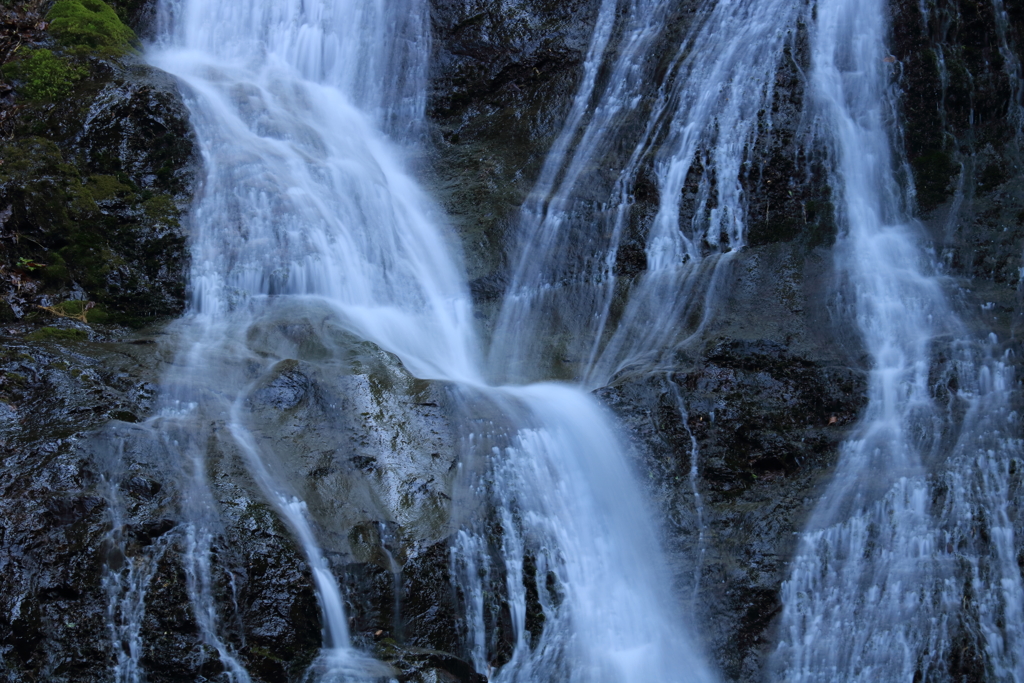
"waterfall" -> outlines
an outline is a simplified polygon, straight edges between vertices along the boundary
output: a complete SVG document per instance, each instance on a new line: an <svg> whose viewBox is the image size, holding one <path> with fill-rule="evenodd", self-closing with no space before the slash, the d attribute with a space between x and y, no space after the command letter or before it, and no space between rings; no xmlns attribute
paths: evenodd
<svg viewBox="0 0 1024 683"><path fill-rule="evenodd" d="M670 0L603 0L567 119L519 216L513 272L489 346L478 338L456 238L411 171L424 130L430 21L425 0L161 0L151 62L180 78L202 150L205 176L193 212L189 312L171 328L176 357L164 380L158 415L130 431L151 438L181 494L178 528L141 556L125 563L120 494L111 486L105 588L116 681L144 681L140 630L147 586L175 544L200 640L234 683L251 680L215 596L218 540L227 536L210 461L235 457L244 478L287 527L308 566L320 611L323 650L306 675L312 681L381 679L394 673L354 646L324 518L276 441L266 438L251 405L268 383L299 362L325 375L343 374L355 353L387 355L418 380L444 382L455 404L459 492L449 516L451 573L464 610L464 642L476 669L498 683L693 683L715 681L675 594L654 521L613 419L586 391L631 373L671 373L671 355L701 339L718 310L722 285L748 241L750 190L758 143L774 134L772 112L780 66L806 26L811 70L806 74L808 142L828 163L837 225L835 316L856 326L870 365L868 407L841 451L836 473L803 533L783 593L773 673L784 681L954 680L955 646L982 651L987 675L1024 683L1024 593L1018 561L1024 444L1019 437L1010 348L994 335L978 335L939 275L912 211L914 188L900 151L898 69L886 48L885 0L705 0L685 28ZM701 516L697 439L691 432L689 484ZM1020 71L999 24L1007 74ZM382 440L396 440L402 426L378 420ZM652 204L648 223L633 209L643 194ZM302 340L266 332L301 326ZM627 245L644 265L628 273ZM674 401L685 416L687 397L674 387ZM1005 18L1002 0L992 0L998 23Z"/></svg>
<svg viewBox="0 0 1024 683"><path fill-rule="evenodd" d="M352 647L344 598L322 543L325 530L287 462L261 434L250 407L264 385L296 360L335 374L353 348L367 341L396 357L415 378L450 382L461 406L463 479L487 512L466 521L453 548L453 564L469 568L463 590L482 629L488 605L474 582L478 568L502 565L514 644L505 661L498 663L483 632L468 633L477 665L500 681L713 681L678 609L652 521L610 417L580 388L542 383L517 387L488 386L482 378L510 374L484 365L458 251L441 215L407 170L423 123L429 38L426 2L267 0L245 3L198 0L163 0L159 7L160 38L147 54L152 63L180 78L203 155L205 177L192 214L192 266L188 314L173 329L178 356L164 380L161 411L142 428L159 441L168 470L179 473L185 569L192 608L204 642L220 659L228 679L243 683L250 677L226 636L213 594L215 541L224 534L209 468L210 458L234 457L290 530L309 567L321 612L323 650L307 676L312 680L357 680L391 676L387 669ZM295 324L308 332L317 353L303 355L299 342L269 338L266 329ZM527 594L537 597L544 618L527 622ZM482 415L495 416L493 426L481 432ZM401 426L378 422L377 429L398 431Z"/></svg>
<svg viewBox="0 0 1024 683"><path fill-rule="evenodd" d="M817 3L812 19L812 65L809 86L820 128L816 135L829 150L841 235L835 249L837 272L843 280L840 311L855 320L871 360L868 407L853 436L843 445L835 478L817 506L783 589L782 641L775 656L776 676L793 681L871 681L960 680L951 665L953 643L973 641L988 655L988 668L1000 680L1020 680L1019 641L1021 601L1019 570L1006 566L1013 547L1015 486L1009 472L1020 455L1016 415L1009 406L1009 374L994 334L976 343L951 309L907 205L907 188L898 179L905 172L893 151L899 98L886 45L885 3L830 0ZM956 340L946 352L953 360L943 364L935 350L941 334ZM942 366L954 390L940 391L932 373ZM967 407L962 421L955 414Z"/></svg>
<svg viewBox="0 0 1024 683"><path fill-rule="evenodd" d="M241 453L250 473L305 552L320 605L325 649L314 669L320 677L379 675L383 669L352 649L341 591L320 547L308 508L272 453L254 437L243 408L252 391L280 359L254 353L248 334L281 313L280 300L288 299L293 322L320 306L344 329L398 354L419 376L473 379L475 353L464 283L441 233L434 227L430 203L404 170L396 143L414 138L422 119L428 47L425 10L420 3L314 3L302 2L216 3L164 2L160 15L166 32L149 59L183 80L207 169L206 182L194 212L190 311L182 326L178 365L166 379L162 431L181 435L169 443L192 477L184 512L189 521L190 594L198 621L216 634L217 617L210 593L210 543L217 531L216 508L205 478L210 419L225 419L231 447ZM248 680L229 647L217 641L220 658L238 680Z"/></svg>
<svg viewBox="0 0 1024 683"><path fill-rule="evenodd" d="M1007 114L1010 123L1016 131L1018 144L1024 132L1024 89L1021 82L1022 76L1021 60L1010 41L1007 34L1009 21L1003 0L992 0L992 7L994 15L999 54L1003 61L1003 70L1008 79L1010 91L1009 110Z"/></svg>
<svg viewBox="0 0 1024 683"><path fill-rule="evenodd" d="M672 604L671 578L658 550L657 535L639 489L632 479L609 419L590 397L569 386L539 384L505 389L476 398L490 405L490 418L467 436L467 447L483 462L469 482L488 500L493 501L493 515L459 537L454 559L476 633L471 634L477 668L492 674L492 680L509 683L651 681L713 681ZM500 618L486 609L487 593L504 595L512 626L507 652L481 635ZM490 557L487 544L498 545L500 568Z"/></svg>

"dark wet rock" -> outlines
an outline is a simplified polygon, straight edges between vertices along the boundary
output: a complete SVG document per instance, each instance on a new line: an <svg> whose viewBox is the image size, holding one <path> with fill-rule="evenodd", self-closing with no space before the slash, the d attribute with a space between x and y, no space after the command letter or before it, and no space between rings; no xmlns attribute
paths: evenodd
<svg viewBox="0 0 1024 683"><path fill-rule="evenodd" d="M761 681L763 661L774 640L772 621L780 609L779 588L786 578L797 537L835 465L840 447L866 403L866 362L856 334L832 323L832 264L830 250L797 240L749 247L735 257L724 274L717 311L697 345L675 355L658 374L626 374L595 393L620 419L634 454L637 472L650 492L665 535L678 591L708 652L727 680Z"/></svg>
<svg viewBox="0 0 1024 683"><path fill-rule="evenodd" d="M449 421L448 389L444 383L418 380L408 373L396 357L367 342L351 341L344 352L347 356L342 366L287 359L276 364L258 381L246 400L248 425L260 441L262 458L281 481L288 482L307 504L321 528L321 539L327 550L378 564L387 569L401 566L423 544L429 545L449 536L451 488L454 479L456 450ZM279 330L250 332L251 343L262 349ZM303 329L291 323L284 334L303 336Z"/></svg>
<svg viewBox="0 0 1024 683"><path fill-rule="evenodd" d="M1014 319L1024 245L1024 160L1021 146L1024 136L1020 85L1006 56L1024 54L1024 17L1019 8L1008 6L1004 22L997 17L991 3L968 0L946 0L928 4L927 15L911 4L894 7L893 55L897 58L902 91L906 156L913 170L917 205L943 266L950 275L964 280L965 317L1008 338L1020 322Z"/></svg>
<svg viewBox="0 0 1024 683"><path fill-rule="evenodd" d="M103 681L110 677L105 618L107 599L103 587L106 540L111 529L110 508L101 469L80 451L81 433L105 423L116 409L144 414L152 408L155 359L152 347L112 342L25 342L6 337L0 368L0 398L7 410L0 431L0 563L5 579L0 585L0 670L8 680ZM133 543L150 544L163 533L159 527L139 530ZM151 499L159 493L152 481L133 485Z"/></svg>
<svg viewBox="0 0 1024 683"><path fill-rule="evenodd" d="M473 290L479 301L494 299L503 288L501 278L517 213L572 102L598 6L593 0L554 2L547 0L504 0L500 2L437 0L431 3L434 45L429 113L432 124L434 188L465 243L469 278L479 283Z"/></svg>
<svg viewBox="0 0 1024 683"><path fill-rule="evenodd" d="M631 379L597 392L625 425L664 522L681 594L689 597L705 642L729 680L755 680L770 641L770 622L780 607L778 596L798 534L837 458L838 447L865 404L865 373L794 356L777 342L722 339L700 357L664 375Z"/></svg>
<svg viewBox="0 0 1024 683"><path fill-rule="evenodd" d="M0 587L0 673L4 680L107 681L113 665L107 621L109 567L124 567L125 552L143 555L166 544L176 523L167 517L169 502L158 477L146 472L129 474L120 487L136 517L119 529L112 517L110 467L83 446L84 435L110 421L138 422L152 411L162 347L150 344L153 334L130 337L121 328L96 323L140 321L181 311L184 294L184 212L190 201L196 156L185 109L172 79L134 60L61 56L84 62L89 77L76 84L73 94L56 102L26 99L16 83L4 92L0 180L0 320L5 325L0 365L0 554L5 580ZM15 3L14 10L3 10L6 30L15 30L27 50L44 45L60 51L39 24L44 3ZM175 583L167 562L151 594L155 603L170 608L160 619L178 620L180 596L162 597ZM123 550L111 541L123 538Z"/></svg>
<svg viewBox="0 0 1024 683"><path fill-rule="evenodd" d="M466 658L458 624L459 609L449 571L450 561L447 540L426 548L407 560L399 573L376 564L350 564L344 569L343 584L348 595L353 637L356 645L395 667L397 680L419 683L484 683L487 679L476 672Z"/></svg>
<svg viewBox="0 0 1024 683"><path fill-rule="evenodd" d="M135 34L143 41L147 41L155 37L157 0L110 0L108 4L113 7L122 21L134 30Z"/></svg>

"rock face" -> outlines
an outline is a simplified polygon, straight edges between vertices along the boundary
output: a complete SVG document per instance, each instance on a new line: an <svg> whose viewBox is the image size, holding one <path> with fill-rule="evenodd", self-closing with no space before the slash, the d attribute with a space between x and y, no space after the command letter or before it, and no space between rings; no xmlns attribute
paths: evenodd
<svg viewBox="0 0 1024 683"><path fill-rule="evenodd" d="M257 681L298 681L321 647L320 615L306 558L237 450L218 437L220 417L194 432L208 441L209 486L219 522L205 529L182 510L192 494L151 421L175 327L128 329L184 310L187 216L199 166L185 108L173 80L130 55L76 53L38 26L46 3L16 3L2 10L5 30L67 61L71 92L62 98L26 98L26 81L11 77L2 88L0 191L0 323L0 679L101 682L140 665L149 681L216 680L225 672L208 624L190 605L202 593L218 616L217 634ZM760 681L794 540L836 461L839 446L864 406L866 363L856 334L832 319L832 201L817 160L801 158L798 133L803 105L804 36L796 35L777 81L775 132L756 149L761 171L746 179L750 205L749 246L730 264L718 313L698 343L656 373L624 376L596 392L623 422L638 470L660 512L679 590L725 680ZM392 355L357 340L327 373L318 341L299 325L250 330L245 342L255 359L277 355L283 338L299 350L266 368L244 403L244 416L292 487L307 500L330 564L345 591L356 644L394 666L400 681L480 681L467 663L460 605L449 574L450 507L458 447L446 385L412 378ZM1019 330L1024 218L1020 49L1024 44L1024 10L1011 2L999 17L988 1L936 0L893 4L894 84L902 89L906 158L914 173L919 213L949 276L962 285L960 306L970 320L1010 341ZM565 116L580 76L598 4L595 0L435 0L427 178L462 238L473 293L485 328L507 281L517 213ZM647 267L635 246L658 200L642 171L619 274L633 278ZM152 2L117 2L119 14L146 36ZM678 35L690 25L693 3L683 2L668 29ZM10 40L0 42L6 62L22 60ZM400 436L385 444L381 423ZM198 562L207 547L214 562Z"/></svg>
<svg viewBox="0 0 1024 683"><path fill-rule="evenodd" d="M439 0L431 6L434 38L429 115L432 125L434 189L466 246L467 265L472 291L479 303L492 302L502 295L516 212L528 192L572 102L598 7L593 0L554 2L547 0L457 1Z"/></svg>

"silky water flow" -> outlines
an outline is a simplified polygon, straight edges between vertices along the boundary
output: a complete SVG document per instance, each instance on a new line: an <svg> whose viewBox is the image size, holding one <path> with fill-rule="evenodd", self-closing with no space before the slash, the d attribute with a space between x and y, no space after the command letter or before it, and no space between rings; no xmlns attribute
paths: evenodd
<svg viewBox="0 0 1024 683"><path fill-rule="evenodd" d="M782 592L781 642L774 656L775 678L794 681L864 681L959 680L967 672L954 670L959 650L971 647L986 655L980 671L994 680L1021 680L1021 575L1010 559L1017 556L1019 476L1012 473L1021 456L1018 418L1009 400L1013 380L1004 348L994 334L975 339L952 306L911 212L912 182L899 156L898 77L886 46L886 4L880 1L829 0L817 3L809 20L812 62L808 88L817 125L816 141L828 148L840 235L835 250L840 295L835 308L840 315L856 322L870 360L868 406L851 439L842 445L836 476L815 509Z"/></svg>
<svg viewBox="0 0 1024 683"><path fill-rule="evenodd" d="M746 198L743 186L758 138L772 133L771 111L778 69L802 5L799 0L702 2L689 29L679 35L666 30L666 20L677 7L670 0L633 0L622 7L602 5L583 80L567 122L547 158L541 176L520 213L516 267L498 319L491 357L510 359L502 366L513 381L525 381L547 372L579 380L589 387L603 386L620 372L650 371L689 338L695 338L714 313L723 273L746 242ZM620 275L619 254L629 231L639 174L646 163L658 198L656 213L643 239L644 267L633 285ZM611 75L603 88L596 88L589 75L604 59ZM610 49L607 34L617 17L623 24L617 44ZM691 197L686 184L696 164L697 181ZM654 81L664 54L670 55L660 82Z"/></svg>
<svg viewBox="0 0 1024 683"><path fill-rule="evenodd" d="M492 387L487 385L461 265L438 212L404 168L423 121L430 33L425 2L355 2L166 0L159 5L160 38L147 54L152 63L180 78L203 155L205 177L193 214L191 297L188 313L170 332L174 354L156 416L143 425L119 428L123 444L147 438L179 481L181 523L160 542L179 546L191 608L205 646L218 657L226 678L239 683L251 680L224 625L232 617L215 585L236 586L214 555L226 532L216 497L245 485L208 477L212 466L235 460L290 531L310 568L323 623L323 649L306 676L311 680L370 680L389 677L388 668L352 647L344 598L321 540L332 532L319 521L288 458L279 453L253 416L252 403L269 380L300 361L324 374L343 373L353 353L392 353L415 378L448 382L466 417L459 448L466 481L486 520L498 520L497 536L484 534L478 521L468 519L453 550L453 563L491 566L493 573L470 572L459 585L470 613L487 611L479 577L503 575L512 611L515 645L508 663L496 668L487 633L469 632L475 665L497 681L712 681L677 609L653 524L608 415L582 390L563 385ZM144 680L139 633L148 581L165 545L108 566L109 619L118 681ZM111 485L111 556L123 556L117 486ZM527 624L524 592L534 579L545 619ZM121 455L113 454L110 478L115 482Z"/></svg>

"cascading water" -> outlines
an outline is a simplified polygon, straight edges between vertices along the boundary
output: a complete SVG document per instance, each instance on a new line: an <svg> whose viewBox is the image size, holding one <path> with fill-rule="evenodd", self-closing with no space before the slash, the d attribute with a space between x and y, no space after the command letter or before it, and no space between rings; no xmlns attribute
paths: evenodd
<svg viewBox="0 0 1024 683"><path fill-rule="evenodd" d="M152 63L181 78L204 157L207 177L193 214L191 307L174 332L179 354L166 379L161 412L141 429L161 443L168 470L180 472L183 559L192 609L205 644L218 656L229 680L250 680L221 623L213 590L217 579L213 548L223 531L206 463L212 454L235 453L262 494L291 530L311 569L323 624L323 651L308 674L315 680L360 679L388 676L387 670L352 648L342 594L318 539L323 531L281 457L259 433L249 407L262 386L302 351L289 341L267 342L266 328L291 323L314 331L316 351L307 362L334 373L350 349L364 339L397 356L415 377L456 382L467 403L504 416L489 434L465 425L467 478L480 474L501 525L499 554L507 577L509 609L526 614L524 562L529 553L542 596L543 628L516 617L511 658L494 676L509 681L711 681L671 595L653 526L608 418L589 397L575 388L542 384L512 389L485 386L466 285L434 207L404 170L401 145L414 140L422 122L429 41L425 3L266 1L249 3L167 0L159 8L163 36L149 54ZM461 534L455 560L469 566L495 566L482 530L471 522ZM492 669L485 636L473 633L477 665ZM144 677L137 656L126 681ZM473 610L483 613L482 596L473 594ZM475 591L471 576L464 593Z"/></svg>
<svg viewBox="0 0 1024 683"><path fill-rule="evenodd" d="M1009 22L1003 0L992 0L992 7L995 21L996 33L999 42L998 49L1003 62L1003 69L1009 81L1010 95L1009 109L1007 115L1018 136L1018 144L1021 135L1024 135L1024 88L1021 83L1022 75L1021 60L1011 44L1007 34Z"/></svg>
<svg viewBox="0 0 1024 683"><path fill-rule="evenodd" d="M885 3L833 1L816 3L812 34L812 68L809 85L820 124L818 136L831 150L838 222L845 228L836 246L837 271L845 278L849 305L872 361L868 408L853 438L844 445L836 477L816 509L783 590L782 642L776 654L777 676L794 681L891 681L959 679L950 666L952 643L977 639L990 660L986 665L998 680L1021 680L1016 647L1020 631L1020 571L1007 569L1007 558L1016 556L1010 512L1018 492L1009 471L1020 458L1016 414L1009 408L1008 369L999 359L996 336L976 346L950 309L908 213L891 148L897 102L887 65ZM959 386L942 412L934 395L935 338L944 333L958 340L951 369ZM964 403L969 408L961 421L954 416ZM956 439L952 455L942 439ZM938 478L926 476L928 471L946 472Z"/></svg>
<svg viewBox="0 0 1024 683"><path fill-rule="evenodd" d="M634 484L609 419L591 399L572 387L539 384L518 388L505 388L477 399L491 405L491 414L501 415L467 436L467 448L483 466L469 481L495 507L494 517L460 534L453 559L467 603L475 664L482 671L493 671L493 680L515 682L712 681L691 643L670 595L671 578L659 555L656 533L638 487ZM508 652L482 635L494 627L495 615L486 613L486 594L501 593L511 617ZM495 569L490 546L498 548L501 566Z"/></svg>
<svg viewBox="0 0 1024 683"><path fill-rule="evenodd" d="M364 339L393 354L418 378L452 382L462 416L461 470L467 507L450 559L465 609L466 641L476 668L500 683L713 681L677 609L655 527L608 416L582 390L564 385L488 386L485 377L517 382L569 376L598 387L625 370L652 370L712 318L720 279L746 241L747 186L755 143L770 130L777 67L801 20L811 27L813 142L827 148L841 236L835 250L844 299L835 310L857 322L872 363L869 407L805 535L783 594L782 641L773 663L781 680L943 680L951 643L973 638L996 678L1024 682L1024 591L1017 566L1021 457L1018 417L1010 405L1012 374L998 339L973 343L948 302L920 244L891 145L898 97L890 82L884 1L822 0L707 1L685 36L665 32L675 6L665 0L602 1L579 92L522 216L518 263L485 364L476 339L467 287L438 212L405 170L403 158L423 126L429 21L423 0L356 2L164 0L160 7L163 36L149 57L183 81L206 163L206 181L194 213L192 303L175 332L179 353L166 384L161 413L142 428L161 442L169 468L181 472L182 524L164 543L179 543L199 636L233 682L250 680L218 614L213 546L223 532L206 465L211 451L235 453L305 553L322 613L323 653L309 673L316 680L374 678L389 672L352 648L343 597L321 542L324 531L284 461L260 434L248 402L300 350L298 343L265 344L262 329L285 321L314 330L317 368L336 373L350 347ZM106 579L117 680L143 681L138 630L148 580L165 544L130 564L111 563ZM629 229L637 175L651 162L658 201L643 247L646 269L630 284L618 275L619 250ZM934 397L935 338L953 336L947 372L960 380L944 409ZM111 489L111 548L119 545L118 491ZM696 439L689 470L695 500L700 500ZM658 73L665 74L653 97L644 97Z"/></svg>
<svg viewBox="0 0 1024 683"><path fill-rule="evenodd" d="M157 565L167 551L173 536L168 534L162 537L140 556L127 557L125 553L125 524L123 518L124 507L117 487L109 482L105 482L110 528L104 539L103 546L106 554L103 581L103 587L107 597L107 626L114 654L113 683L135 683L142 680L141 660L143 651L142 628L146 593L155 574ZM120 471L123 442L115 450L114 461L108 466L107 474L116 476Z"/></svg>
<svg viewBox="0 0 1024 683"><path fill-rule="evenodd" d="M816 511L785 589L782 644L774 662L783 680L905 680L947 677L951 643L975 638L997 676L1019 677L1020 572L1016 568L1019 499L1017 417L1010 406L1010 373L996 338L974 341L950 307L911 214L912 188L900 186L911 171L890 152L897 114L894 61L885 46L885 3L723 3L702 9L705 17L683 42L653 105L631 98L658 37L646 20L667 11L658 3L630 16L606 92L598 97L588 80L578 93L574 113L593 101L592 118L571 117L560 139L581 140L577 147L557 143L521 218L523 238L517 270L499 320L492 352L515 359L512 377L530 377L537 367L526 361L548 353L541 368L569 366L568 373L598 387L623 370L650 369L713 315L716 274L744 243L743 166L756 139L758 117L770 108L775 67L786 32L801 17L811 30L813 145L823 146L831 162L838 223L846 229L835 250L848 304L836 307L841 316L856 320L872 363L869 407L854 438L844 445L836 479ZM643 159L657 143L655 165L660 204L646 237L646 272L625 292L616 291L616 260L632 203L631 186ZM944 334L958 340L951 372L959 377L959 388L942 411L933 395L934 340ZM1012 80L1011 122L1016 124L1019 107L1018 61L1006 41L1005 9L993 2L1004 68ZM595 172L617 155L608 148L615 142L640 139L613 169L614 184L603 205L594 196ZM691 232L680 226L682 190L695 157L703 166ZM589 54L606 49L606 37L599 32ZM672 117L661 142L658 120ZM630 123L630 115L647 118L646 127Z"/></svg>
<svg viewBox="0 0 1024 683"><path fill-rule="evenodd" d="M663 21L675 7L664 0L635 1L618 14L625 17L606 88L596 95L591 79L585 78L567 123L546 162L542 175L521 213L518 264L496 327L491 358L507 358L513 380L531 379L551 367L570 366L569 375L583 379L588 386L601 386L624 367L655 367L660 357L696 333L712 314L714 295L723 268L745 243L746 201L743 185L750 172L751 151L759 136L771 132L771 109L777 69L801 5L798 0L702 3L695 25L670 48L672 56L654 98L647 97L665 40ZM618 253L629 224L638 172L652 154L659 203L645 246L646 269L626 296L618 297ZM607 48L607 30L620 8L603 6L588 58L588 72ZM697 157L703 162L689 225L682 224L684 186ZM601 182L604 164L613 164L610 183ZM624 310L615 310L617 297L626 299Z"/></svg>

